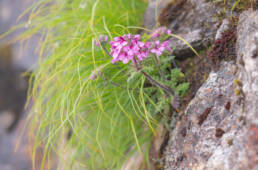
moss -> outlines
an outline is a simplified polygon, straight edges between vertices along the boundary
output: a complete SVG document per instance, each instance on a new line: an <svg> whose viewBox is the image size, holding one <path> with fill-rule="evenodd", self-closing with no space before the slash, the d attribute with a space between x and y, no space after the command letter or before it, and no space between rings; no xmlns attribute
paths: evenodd
<svg viewBox="0 0 258 170"><path fill-rule="evenodd" d="M228 17L229 17L232 24L236 26L238 23L238 17L242 12L247 10L250 9L254 10L258 9L258 1L256 0L206 0L206 2L210 2L219 7L219 9L216 15L212 17L216 17L218 20L218 21L222 22L222 20Z"/></svg>
<svg viewBox="0 0 258 170"><path fill-rule="evenodd" d="M182 72L185 74L185 78L186 80L190 85L188 92L184 98L183 97L182 106L185 107L186 107L188 103L195 95L197 91L201 86L207 79L209 74L212 69L212 63L207 59L206 54L207 49L205 49L199 52L200 57L196 56L194 57L190 57L180 63L180 68L182 68Z"/></svg>
<svg viewBox="0 0 258 170"><path fill-rule="evenodd" d="M214 41L212 47L208 53L208 58L212 60L214 62L212 63L218 64L222 59L229 60L235 59L236 57L235 45L236 41L236 30L234 27L223 32L220 38Z"/></svg>
<svg viewBox="0 0 258 170"><path fill-rule="evenodd" d="M215 134L216 137L219 138L220 138L224 135L225 131L223 129L219 128L217 128Z"/></svg>
<svg viewBox="0 0 258 170"><path fill-rule="evenodd" d="M246 10L250 8L254 8L253 4L255 3L251 0L238 0L237 2L236 0L231 9L233 12L233 10L237 12L241 12Z"/></svg>
<svg viewBox="0 0 258 170"><path fill-rule="evenodd" d="M239 89L235 89L234 91L235 95L239 96L241 93Z"/></svg>
<svg viewBox="0 0 258 170"><path fill-rule="evenodd" d="M242 117L241 115L238 119L238 122L242 122L244 119L243 115Z"/></svg>
<svg viewBox="0 0 258 170"><path fill-rule="evenodd" d="M231 104L231 103L232 102L228 101L225 106L225 107L226 110L230 110Z"/></svg>
<svg viewBox="0 0 258 170"><path fill-rule="evenodd" d="M253 0L206 0L206 1L214 3L216 5L221 7L222 8L223 8L228 11L230 10L232 11L241 12L246 10L250 8L251 8L255 9L257 5L257 4L258 3Z"/></svg>
<svg viewBox="0 0 258 170"><path fill-rule="evenodd" d="M171 0L162 10L158 18L158 21L160 25L164 25L168 26L171 21L175 19L180 13L181 9L186 5L187 0ZM171 12L172 11L174 12Z"/></svg>
<svg viewBox="0 0 258 170"><path fill-rule="evenodd" d="M234 79L234 84L241 87L242 86L242 82L241 84L240 80L236 79Z"/></svg>
<svg viewBox="0 0 258 170"><path fill-rule="evenodd" d="M228 145L231 146L233 145L233 140L231 139L230 138L227 142Z"/></svg>

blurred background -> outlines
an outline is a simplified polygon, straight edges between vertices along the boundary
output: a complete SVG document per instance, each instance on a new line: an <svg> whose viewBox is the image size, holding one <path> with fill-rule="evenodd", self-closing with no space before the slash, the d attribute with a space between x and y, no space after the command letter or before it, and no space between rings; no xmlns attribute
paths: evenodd
<svg viewBox="0 0 258 170"><path fill-rule="evenodd" d="M31 170L31 158L29 148L28 136L26 132L22 133L25 123L27 112L24 108L24 103L25 105L28 86L28 77L22 75L27 70L31 70L36 67L37 57L35 50L37 46L38 37L34 37L27 43L10 43L10 40L13 40L19 32L17 31L5 38L0 40L0 170ZM28 8L31 4L36 2L36 0L0 0L0 35L10 30L11 27L23 22L27 21L28 16L24 16L21 20L17 21L18 16L20 16L24 10Z"/></svg>

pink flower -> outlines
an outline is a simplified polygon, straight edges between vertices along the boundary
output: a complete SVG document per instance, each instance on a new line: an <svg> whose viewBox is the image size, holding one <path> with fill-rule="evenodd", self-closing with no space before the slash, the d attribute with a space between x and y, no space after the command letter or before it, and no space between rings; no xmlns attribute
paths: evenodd
<svg viewBox="0 0 258 170"><path fill-rule="evenodd" d="M160 47L160 42L158 39L156 42L155 40L154 48L150 51L153 53L157 55L158 56L160 56L162 53L164 49L162 48L164 47Z"/></svg>
<svg viewBox="0 0 258 170"><path fill-rule="evenodd" d="M167 51L172 52L172 49L170 47L170 41L168 40L166 41L164 41L161 45L161 47L164 47Z"/></svg>
<svg viewBox="0 0 258 170"><path fill-rule="evenodd" d="M169 29L168 28L167 33L168 35L172 33L173 32Z"/></svg>
<svg viewBox="0 0 258 170"><path fill-rule="evenodd" d="M96 46L100 46L101 43L109 41L108 40L108 36L104 35L100 35L97 41L95 39L95 44Z"/></svg>
<svg viewBox="0 0 258 170"><path fill-rule="evenodd" d="M110 54L113 58L112 63L114 63L120 61L121 61L125 64L129 62L130 61L137 62L143 60L147 57L149 53L150 43L146 42L146 43L139 41L140 39L140 35L134 35L128 34L120 37L116 37L113 39L115 40L110 42L111 47L111 51Z"/></svg>
<svg viewBox="0 0 258 170"><path fill-rule="evenodd" d="M153 40L154 39L160 37L160 33L158 31L154 31L152 35Z"/></svg>
<svg viewBox="0 0 258 170"><path fill-rule="evenodd" d="M140 61L141 61L147 58L148 57L151 45L151 43L149 42L145 42L147 43L144 43L139 46L141 46L141 50L140 48L139 52L137 56Z"/></svg>
<svg viewBox="0 0 258 170"><path fill-rule="evenodd" d="M172 52L171 48L169 47L170 43L168 40L162 43L158 40L157 39L154 43L152 42L144 42L140 41L141 37L140 35L134 35L129 34L118 37L116 37L110 42L111 48L110 54L113 58L112 63L114 63L120 61L121 61L125 64L131 61L134 62L138 62L146 59L148 56L150 52L159 56L166 50L170 52ZM161 30L159 31L166 33L166 31L169 31L164 27L159 29Z"/></svg>
<svg viewBox="0 0 258 170"><path fill-rule="evenodd" d="M162 35L167 34L171 34L171 30L166 28L167 27L160 27L156 29L155 29L152 34L153 35L151 35L153 39L155 39L161 36Z"/></svg>
<svg viewBox="0 0 258 170"><path fill-rule="evenodd" d="M96 46L99 47L100 46L100 42L95 40L94 41Z"/></svg>
<svg viewBox="0 0 258 170"><path fill-rule="evenodd" d="M108 36L104 35L100 35L99 37L99 41L103 42L107 42L108 40Z"/></svg>
<svg viewBox="0 0 258 170"><path fill-rule="evenodd" d="M164 50L169 50L167 51L172 52L171 48L169 46L169 40L165 41L161 44L160 45L160 41L159 40L155 41L154 46L154 47L155 48L151 49L151 53L158 55L156 56L161 56Z"/></svg>

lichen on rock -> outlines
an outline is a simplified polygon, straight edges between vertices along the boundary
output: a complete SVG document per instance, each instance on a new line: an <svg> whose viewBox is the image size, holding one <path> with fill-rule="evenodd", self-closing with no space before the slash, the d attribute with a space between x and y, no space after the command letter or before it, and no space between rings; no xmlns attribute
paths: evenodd
<svg viewBox="0 0 258 170"><path fill-rule="evenodd" d="M225 170L252 169L258 169L257 164L258 158L257 154L258 146L258 123L257 119L258 115L258 95L257 91L258 77L258 59L257 55L258 45L258 11L253 12L250 10L240 15L239 22L237 28L237 61L221 62L219 70L211 72L208 79L201 87L196 94L194 98L189 104L182 117L177 123L176 127L170 133L170 138L164 154L165 160L165 169L171 170L190 169L221 169ZM186 135L182 135L182 129L187 129L183 132ZM236 88L240 94L235 94Z"/></svg>

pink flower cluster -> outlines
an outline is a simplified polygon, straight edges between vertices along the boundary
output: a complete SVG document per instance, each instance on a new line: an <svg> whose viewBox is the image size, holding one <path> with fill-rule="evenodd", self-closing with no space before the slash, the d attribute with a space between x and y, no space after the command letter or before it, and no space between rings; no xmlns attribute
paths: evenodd
<svg viewBox="0 0 258 170"><path fill-rule="evenodd" d="M120 37L116 37L113 39L115 40L110 42L111 47L111 51L110 54L111 54L113 58L112 63L114 63L118 61L122 61L125 64L129 62L130 60L134 62L140 61L145 59L148 55L150 46L151 44L148 42L145 43L140 41L140 35L134 35L128 34Z"/></svg>
<svg viewBox="0 0 258 170"><path fill-rule="evenodd" d="M158 40L156 41L155 42L153 48L152 47L151 52L157 55L157 56L161 56L164 50L169 50L167 51L172 52L171 48L169 46L169 40L165 41L162 43L161 44L159 40Z"/></svg>
<svg viewBox="0 0 258 170"><path fill-rule="evenodd" d="M116 37L113 39L115 40L110 42L111 47L111 51L110 54L113 58L112 63L116 62L121 61L125 64L129 62L130 61L134 62L138 62L143 60L147 58L149 54L150 53L157 54L155 55L160 56L162 54L164 50L172 51L170 47L169 46L169 41L166 41L162 43L158 40L154 42L144 42L140 41L141 36L139 35L134 35L128 34L120 37Z"/></svg>
<svg viewBox="0 0 258 170"><path fill-rule="evenodd" d="M101 43L109 41L108 40L108 36L104 35L100 35L97 42L95 39L95 42L96 46L100 46Z"/></svg>
<svg viewBox="0 0 258 170"><path fill-rule="evenodd" d="M167 27L160 27L156 29L155 29L151 35L153 39L154 37L154 39L160 37L162 35L166 35L167 33L167 35L171 34L171 30L166 28Z"/></svg>

